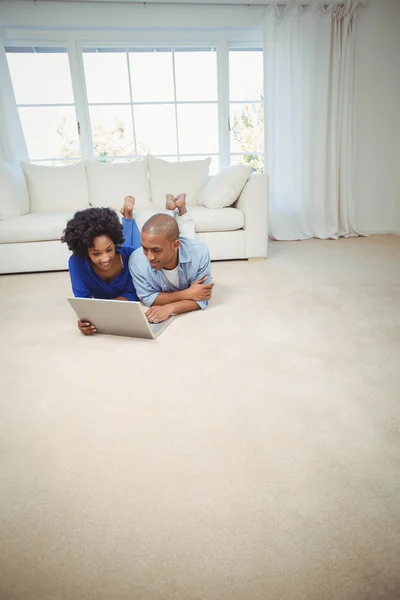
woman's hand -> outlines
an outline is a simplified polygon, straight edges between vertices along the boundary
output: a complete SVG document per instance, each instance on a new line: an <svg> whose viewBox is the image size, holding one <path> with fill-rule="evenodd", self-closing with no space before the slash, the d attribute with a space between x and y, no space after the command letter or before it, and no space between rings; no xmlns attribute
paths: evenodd
<svg viewBox="0 0 400 600"><path fill-rule="evenodd" d="M78 320L78 327L81 333L85 335L91 335L97 332L95 326L90 323L90 322Z"/></svg>

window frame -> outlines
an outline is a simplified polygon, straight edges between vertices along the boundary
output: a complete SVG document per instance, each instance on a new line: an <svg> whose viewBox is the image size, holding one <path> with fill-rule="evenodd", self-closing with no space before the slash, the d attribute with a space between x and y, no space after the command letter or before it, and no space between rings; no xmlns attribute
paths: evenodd
<svg viewBox="0 0 400 600"><path fill-rule="evenodd" d="M16 117L18 120L18 127L22 135L24 142L24 156L20 159L29 163L36 164L45 163L43 164L62 162L68 164L72 164L85 159L83 152L82 143L79 128L79 123L71 64L69 49L70 42L65 41L65 39L55 41L33 39L20 41L3 39L2 41L11 89L7 93L12 96L16 111ZM45 47L52 48L65 48L68 59L70 77L74 101L73 103L56 103L18 104L16 100L12 80L11 72L8 62L6 49L11 47L18 48L41 48ZM74 107L78 132L78 136L80 148L80 156L64 157L30 158L25 136L19 112L19 108L35 108L58 107L65 107Z"/></svg>
<svg viewBox="0 0 400 600"><path fill-rule="evenodd" d="M243 42L235 43L232 42L228 44L228 72L230 72L229 63L229 53L232 51L261 51L263 60L263 86L264 100L244 100L246 99L232 100L229 98L228 108L229 136L229 162L231 165L231 157L242 156L242 157L249 156L262 156L264 159L264 173L266 172L265 168L266 160L266 121L265 114L266 116L265 95L265 57L263 44L259 43L248 44ZM230 134L231 130L230 123L231 105L235 104L257 104L264 105L264 125L263 148L263 152L232 152L230 148L231 144L231 138ZM228 81L228 96L230 87Z"/></svg>
<svg viewBox="0 0 400 600"><path fill-rule="evenodd" d="M230 133L230 104L245 102L241 101L229 101L229 53L231 49L259 49L263 52L263 45L261 39L245 41L232 41L226 38L220 40L199 31L192 41L178 40L175 35L162 39L142 39L143 35L134 35L131 40L110 38L93 34L84 37L80 31L59 39L43 39L41 35L30 32L22 40L1 35L1 41L4 46L25 47L66 47L68 56L74 100L74 104L68 104L75 107L81 153L81 157L30 159L27 150L25 156L21 156L21 160L34 163L65 162L75 162L79 160L89 160L95 163L98 159L94 152L83 60L83 47L99 47L103 48L124 47L127 53L136 47L144 48L165 47L172 48L215 48L217 69L217 101L198 100L176 101L176 82L174 65L174 102L135 102L111 103L90 103L90 106L121 105L155 105L174 104L176 113L179 104L217 104L219 154L194 153L181 153L179 146L179 125L176 121L177 153L168 155L155 155L164 158L178 157L178 161L183 157L190 160L190 157L216 157L219 162L219 170L231 165L231 156L263 155L265 165L266 157L266 125L264 125L264 152L241 153L231 152ZM13 99L17 112L16 117L25 143L25 139L18 111L18 106L15 99L10 74L8 95ZM140 159L144 157L136 153L129 156L116 156L112 159ZM264 91L265 89L265 67L264 69ZM262 103L261 99L252 103ZM136 145L136 134L133 141Z"/></svg>
<svg viewBox="0 0 400 600"><path fill-rule="evenodd" d="M113 157L115 159L127 158L134 159L143 159L143 154L137 154L137 146L135 124L133 113L133 106L160 106L165 105L174 106L176 123L176 136L177 152L169 154L154 154L160 158L166 158L177 157L179 162L182 157L186 158L195 157L215 157L218 161L221 169L221 146L219 102L218 54L218 44L214 44L209 42L202 43L198 41L189 43L185 42L175 43L171 41L154 43L141 41L125 43L121 41L115 42L97 42L90 39L90 46L85 42L80 41L76 43L77 52L81 55L82 75L84 79L83 56L83 49L86 47L105 48L124 48L127 62L127 66L130 88L131 102L89 103L87 94L86 83L84 88L86 105L88 109L84 125L85 130L89 128L90 138L92 138L89 110L89 106L131 106L134 140L134 147L135 153L127 157L122 155ZM133 101L131 91L131 80L130 73L129 52L137 48L147 48L151 49L160 47L167 48L172 51L173 85L174 99L170 101L149 101L143 102L137 101ZM175 51L176 48L184 48L190 50L190 48L202 49L206 50L215 48L217 71L217 96L216 100L177 100L176 88ZM218 137L219 153L181 153L179 145L179 130L178 105L192 105L197 104L216 105L218 117ZM97 160L94 154L94 149L92 143L93 153L93 160Z"/></svg>

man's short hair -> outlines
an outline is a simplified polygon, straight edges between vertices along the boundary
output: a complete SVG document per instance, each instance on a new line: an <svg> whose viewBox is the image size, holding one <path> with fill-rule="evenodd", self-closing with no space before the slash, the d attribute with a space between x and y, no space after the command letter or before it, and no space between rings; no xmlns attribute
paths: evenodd
<svg viewBox="0 0 400 600"><path fill-rule="evenodd" d="M175 218L165 214L160 213L155 215L154 215L146 221L142 228L142 232L147 233L151 235L161 235L167 238L171 243L179 239L179 229Z"/></svg>

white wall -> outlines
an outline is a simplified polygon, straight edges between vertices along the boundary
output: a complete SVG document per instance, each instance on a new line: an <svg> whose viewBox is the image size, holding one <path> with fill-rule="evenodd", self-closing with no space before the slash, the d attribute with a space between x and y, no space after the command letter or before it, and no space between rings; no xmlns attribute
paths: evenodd
<svg viewBox="0 0 400 600"><path fill-rule="evenodd" d="M357 89L356 118L356 187L357 221L359 227L362 231L377 232L400 231L400 2L396 0L369 0L368 6L362 10L356 25L356 67Z"/></svg>
<svg viewBox="0 0 400 600"><path fill-rule="evenodd" d="M43 38L52 37L58 39L63 36L68 39L78 38L93 39L121 39L126 31L126 41L149 40L158 42L171 39L183 41L208 40L222 40L239 41L244 37L247 42L251 38L262 40L261 24L264 6L183 6L173 5L169 6L141 4L113 4L85 2L78 3L70 2L29 2L17 0L0 2L0 29L7 38L19 39L22 31L24 39L30 36L38 38L36 31L40 31Z"/></svg>

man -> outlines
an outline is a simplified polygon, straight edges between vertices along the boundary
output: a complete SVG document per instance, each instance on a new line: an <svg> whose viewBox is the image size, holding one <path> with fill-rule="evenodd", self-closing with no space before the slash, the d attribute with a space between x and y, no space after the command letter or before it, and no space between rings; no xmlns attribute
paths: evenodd
<svg viewBox="0 0 400 600"><path fill-rule="evenodd" d="M138 297L145 305L151 307L146 313L149 322L156 323L162 322L172 315L176 315L199 309L205 309L212 294L212 287L209 252L205 243L195 239L179 237L179 229L175 218L165 214L156 214L146 221L142 228L141 237L142 246L132 254L129 260L129 267Z"/></svg>

